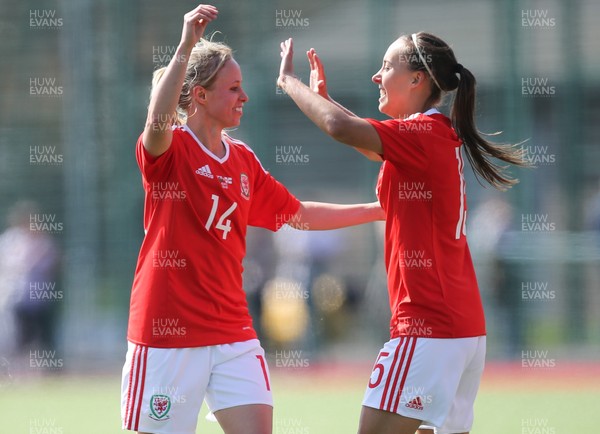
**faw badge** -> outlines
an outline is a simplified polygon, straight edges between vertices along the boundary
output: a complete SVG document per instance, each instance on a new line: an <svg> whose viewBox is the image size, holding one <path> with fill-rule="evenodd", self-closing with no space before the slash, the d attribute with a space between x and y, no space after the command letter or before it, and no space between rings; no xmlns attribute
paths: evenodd
<svg viewBox="0 0 600 434"><path fill-rule="evenodd" d="M242 173L241 176L241 194L245 199L249 199L250 197L250 184L248 176L244 173Z"/></svg>
<svg viewBox="0 0 600 434"><path fill-rule="evenodd" d="M150 400L150 404L151 414L148 416L153 419L160 421L169 419L168 413L169 413L171 406L171 401L169 396L163 395L152 395Z"/></svg>

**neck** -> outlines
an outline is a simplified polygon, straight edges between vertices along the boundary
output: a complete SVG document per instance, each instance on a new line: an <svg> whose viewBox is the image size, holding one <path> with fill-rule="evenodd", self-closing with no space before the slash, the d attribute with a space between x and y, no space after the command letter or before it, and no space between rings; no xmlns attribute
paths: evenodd
<svg viewBox="0 0 600 434"><path fill-rule="evenodd" d="M397 117L404 118L416 113L424 113L433 107L429 102L429 93L424 92L422 89L416 89L405 102L405 105L401 109L400 115Z"/></svg>
<svg viewBox="0 0 600 434"><path fill-rule="evenodd" d="M187 125L206 148L219 158L224 157L226 150L221 138L222 132L222 128L210 124L205 122L199 122L193 118L188 121Z"/></svg>
<svg viewBox="0 0 600 434"><path fill-rule="evenodd" d="M433 107L424 103L427 101L417 101L416 103L410 104L406 107L405 116L409 116L416 113L424 113Z"/></svg>

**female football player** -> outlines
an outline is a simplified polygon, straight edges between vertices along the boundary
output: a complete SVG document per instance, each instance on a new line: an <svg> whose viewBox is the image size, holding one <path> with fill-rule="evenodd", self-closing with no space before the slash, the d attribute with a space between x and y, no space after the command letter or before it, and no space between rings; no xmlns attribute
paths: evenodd
<svg viewBox="0 0 600 434"><path fill-rule="evenodd" d="M422 32L398 38L386 50L381 68L372 78L380 91L379 110L392 119L382 121L360 118L332 100L327 93L322 63L312 48L307 54L311 67L311 83L309 88L293 75L293 41L289 39L281 43L282 59L278 84L316 125L337 141L352 146L374 160L383 161L377 187L378 198L386 213L385 255L391 311L391 340L384 345L376 360L364 398L359 427L359 434L412 434L419 429L435 429L437 433L466 433L472 428L473 406L484 365L486 334L483 309L465 232L467 209L463 152L478 176L501 190L516 183L492 158L521 166L523 161L520 152L511 146L493 144L482 137L474 124L475 78L469 70L458 63L451 48L441 38ZM444 94L456 90L450 119L436 109Z"/></svg>
<svg viewBox="0 0 600 434"><path fill-rule="evenodd" d="M155 73L145 128L137 142L136 153L145 192L144 228L145 235L140 251L131 294L127 353L122 382L122 416L124 429L144 433L195 434L199 410L204 399L227 434L270 434L272 430L272 396L265 356L253 327L242 285L242 263L245 253L245 237L248 224L276 230L287 223L298 228L319 230L343 227L383 219L384 215L378 203L359 205L337 205L299 201L266 171L248 146L225 133L224 129L238 126L248 97L242 86L242 74L228 46L201 39L207 24L217 18L218 11L214 6L201 5L185 15L181 40L169 65Z"/></svg>

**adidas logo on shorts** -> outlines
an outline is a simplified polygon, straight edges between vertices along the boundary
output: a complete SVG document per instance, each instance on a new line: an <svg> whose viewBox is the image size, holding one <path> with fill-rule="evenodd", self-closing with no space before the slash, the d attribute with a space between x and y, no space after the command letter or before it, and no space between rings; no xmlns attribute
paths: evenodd
<svg viewBox="0 0 600 434"><path fill-rule="evenodd" d="M417 397L415 398L406 404L406 407L418 410L423 410L423 407L422 402L420 397Z"/></svg>

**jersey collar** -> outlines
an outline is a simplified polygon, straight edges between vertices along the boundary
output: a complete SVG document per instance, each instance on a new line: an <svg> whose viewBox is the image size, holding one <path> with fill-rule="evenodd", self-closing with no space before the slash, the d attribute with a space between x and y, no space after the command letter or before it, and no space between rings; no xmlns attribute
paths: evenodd
<svg viewBox="0 0 600 434"><path fill-rule="evenodd" d="M411 115L407 118L404 120L410 120L414 119L420 115L422 114L428 116L430 116L434 114L442 114L436 108L432 108L423 113L418 112Z"/></svg>
<svg viewBox="0 0 600 434"><path fill-rule="evenodd" d="M213 153L207 148L203 144L197 137L194 133L187 125L183 125L184 131L188 132L191 136L197 143L202 150L209 156L218 162L222 164L228 159L230 151L230 147L228 142L222 135L222 141L225 147L225 154L221 159Z"/></svg>

